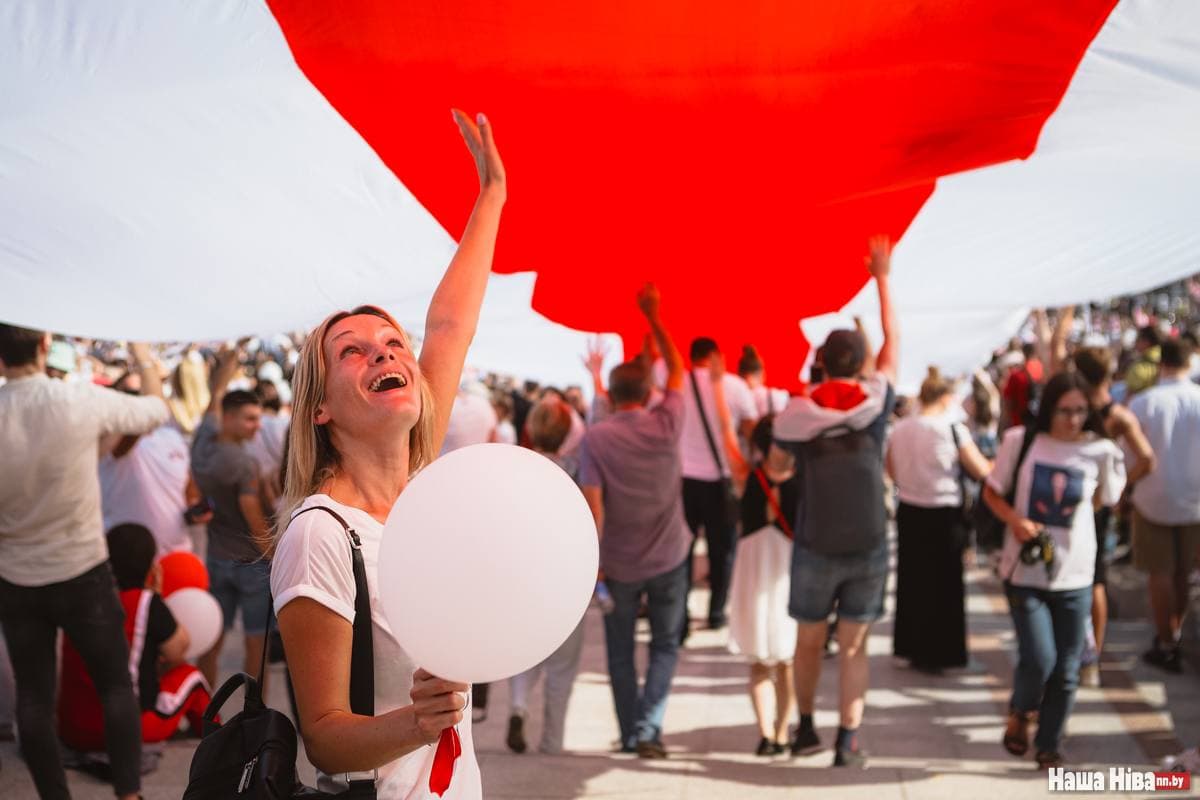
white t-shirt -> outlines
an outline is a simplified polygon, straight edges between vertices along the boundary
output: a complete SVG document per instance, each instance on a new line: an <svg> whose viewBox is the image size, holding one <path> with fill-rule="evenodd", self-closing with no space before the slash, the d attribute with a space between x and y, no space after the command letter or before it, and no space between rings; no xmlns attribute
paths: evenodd
<svg viewBox="0 0 1200 800"><path fill-rule="evenodd" d="M467 446L491 441L498 419L493 406L487 398L470 391L460 391L456 396L451 412L442 450L442 455Z"/></svg>
<svg viewBox="0 0 1200 800"><path fill-rule="evenodd" d="M355 590L350 546L343 527L325 511L311 511L294 519L279 540L271 569L271 587L276 613L297 597L307 597L354 623ZM411 704L412 675L418 667L395 639L385 617L379 598L378 561L384 526L364 511L338 503L327 495L319 494L308 497L298 510L315 506L327 506L339 514L360 537L371 606L375 673L375 714L379 715ZM379 768L377 786L379 800L412 800L430 798L429 779L437 745L418 749ZM458 728L463 752L455 762L452 780L442 800L474 800L482 797L481 778L473 747L470 708ZM346 789L346 775L333 777L319 774L318 788L330 793Z"/></svg>
<svg viewBox="0 0 1200 800"><path fill-rule="evenodd" d="M758 419L760 419L770 413L778 414L785 409L790 401L790 396L786 390L768 387L759 385L750 389L755 405Z"/></svg>
<svg viewBox="0 0 1200 800"><path fill-rule="evenodd" d="M957 432L960 444L970 441L969 431L960 423L952 421L948 415L929 416L917 414L907 416L895 424L889 437L888 448L900 500L906 504L928 508L955 507L962 505L959 450L955 445L951 425Z"/></svg>
<svg viewBox="0 0 1200 800"><path fill-rule="evenodd" d="M692 378L685 374L684 385L681 390L685 409L683 430L680 439L680 450L684 478L714 482L730 474L722 442L709 370L705 366L692 370L721 462L721 468L717 467L700 415L696 409L695 394L691 385ZM723 379L723 389L735 432L744 420L758 420L758 413L754 398L746 382L738 376L726 372ZM664 373L660 382L666 382Z"/></svg>
<svg viewBox="0 0 1200 800"><path fill-rule="evenodd" d="M176 551L192 551L192 542L184 515L187 506L185 494L189 478L190 456L187 442L174 426L164 425L141 437L133 448L119 459L107 454L99 461L99 477L101 487L104 531L108 531L118 524L133 523L145 526L154 536L160 555Z"/></svg>
<svg viewBox="0 0 1200 800"><path fill-rule="evenodd" d="M75 578L107 560L97 468L100 437L109 434L145 434L165 422L169 413L165 402L159 397L133 397L89 383L50 380L44 373L12 380L0 388L0 578L21 586L43 586Z"/></svg>
<svg viewBox="0 0 1200 800"><path fill-rule="evenodd" d="M1097 494L1102 505L1113 505L1118 501L1125 484L1124 460L1120 449L1110 440L1091 434L1079 442L1062 442L1046 434L1038 434L1021 466L1014 505L1018 513L1043 526L1054 541L1056 564L1050 579L1043 564L1025 565L1018 560L1021 545L1010 531L1006 532L999 570L1015 585L1059 591L1091 587L1094 577L1096 549L1093 500ZM1025 429L1019 426L1006 431L998 451L995 466L987 481L993 490L1004 497L1011 488L1012 474L1023 440Z"/></svg>
<svg viewBox="0 0 1200 800"><path fill-rule="evenodd" d="M254 438L246 443L246 448L258 466L260 477L274 479L278 474L281 466L284 446L290 422L290 416L282 413L273 415L263 414L260 427Z"/></svg>
<svg viewBox="0 0 1200 800"><path fill-rule="evenodd" d="M1130 404L1130 409L1137 418L1156 456L1158 468L1135 484L1132 497L1134 505L1145 518L1161 525L1186 525L1200 522L1200 388L1185 379L1163 380L1157 385L1137 395Z"/></svg>
<svg viewBox="0 0 1200 800"><path fill-rule="evenodd" d="M517 438L515 428L513 424L510 420L506 419L498 423L495 429L495 441L498 443L514 445L517 443Z"/></svg>

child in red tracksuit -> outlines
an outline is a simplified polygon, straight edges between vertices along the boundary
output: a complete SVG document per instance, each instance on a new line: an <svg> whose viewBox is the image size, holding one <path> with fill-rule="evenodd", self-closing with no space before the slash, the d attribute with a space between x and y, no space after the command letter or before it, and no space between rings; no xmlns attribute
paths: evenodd
<svg viewBox="0 0 1200 800"><path fill-rule="evenodd" d="M156 546L153 536L143 525L127 524L114 527L107 535L110 560L126 615L125 632L130 648L129 662L135 690L141 705L143 742L161 742L174 735L185 715L193 731L200 732L202 715L210 700L210 689L197 668L183 661L189 642L188 632L177 622L156 590L161 584L161 572L155 560ZM81 657L64 636L58 710L59 739L69 748L86 753L105 750L103 716L99 697Z"/></svg>

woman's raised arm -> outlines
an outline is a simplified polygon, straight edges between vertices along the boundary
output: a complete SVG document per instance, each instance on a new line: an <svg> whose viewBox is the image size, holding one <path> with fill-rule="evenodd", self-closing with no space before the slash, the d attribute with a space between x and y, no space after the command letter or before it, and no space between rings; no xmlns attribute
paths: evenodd
<svg viewBox="0 0 1200 800"><path fill-rule="evenodd" d="M434 451L440 450L459 383L467 350L475 333L482 301L491 269L501 213L507 195L505 171L494 141L491 125L483 114L479 114L475 123L457 108L453 114L476 165L480 181L480 191L456 252L430 303L420 358L421 371L434 396Z"/></svg>

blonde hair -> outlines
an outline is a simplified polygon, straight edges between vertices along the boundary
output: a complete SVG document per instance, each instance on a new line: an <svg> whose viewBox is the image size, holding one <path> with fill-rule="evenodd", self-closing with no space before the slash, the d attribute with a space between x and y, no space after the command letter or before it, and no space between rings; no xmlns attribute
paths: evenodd
<svg viewBox="0 0 1200 800"><path fill-rule="evenodd" d="M953 384L942 376L936 366L929 366L926 378L920 387L919 400L921 404L927 406L937 402L953 391Z"/></svg>
<svg viewBox="0 0 1200 800"><path fill-rule="evenodd" d="M407 333L389 313L375 306L363 305L348 311L339 311L326 318L311 334L303 345L293 378L293 407L285 462L285 479L275 531L276 540L286 529L294 512L307 497L317 492L323 483L335 475L340 464L340 456L333 444L327 428L314 422L317 410L325 398L326 366L323 344L330 329L339 322L351 316L372 315L385 320L399 332L406 346L412 349L411 341ZM429 384L425 380L420 381L421 412L409 435L409 471L413 474L433 459L434 400Z"/></svg>

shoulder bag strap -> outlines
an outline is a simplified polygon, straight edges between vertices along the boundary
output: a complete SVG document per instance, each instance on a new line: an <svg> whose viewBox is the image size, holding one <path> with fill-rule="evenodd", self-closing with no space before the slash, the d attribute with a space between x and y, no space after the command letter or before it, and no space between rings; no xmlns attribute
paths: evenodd
<svg viewBox="0 0 1200 800"><path fill-rule="evenodd" d="M761 467L756 467L754 472L776 517L776 521L779 527L789 540L794 540L794 535L790 525L787 520L782 511L780 505L773 492L770 483Z"/></svg>
<svg viewBox="0 0 1200 800"><path fill-rule="evenodd" d="M710 427L695 377L694 370L689 372L689 378L692 388L698 412L700 416L710 449L718 468L719 475L724 478L725 470L724 463L720 457L718 448Z"/></svg>
<svg viewBox="0 0 1200 800"><path fill-rule="evenodd" d="M332 516L343 528L350 544L355 584L355 619L353 625L353 636L350 692L352 713L365 716L374 716L373 630L371 620L370 598L366 578L365 566L361 551L361 541L358 535L339 514L332 509L324 506L312 506L293 515L292 519L313 510L322 510Z"/></svg>
<svg viewBox="0 0 1200 800"><path fill-rule="evenodd" d="M950 430L955 448L956 461L957 465L957 478L962 498L961 502L965 506L969 501L965 478L965 471L962 461L962 457L961 453L962 443L958 434L956 423L950 423Z"/></svg>

